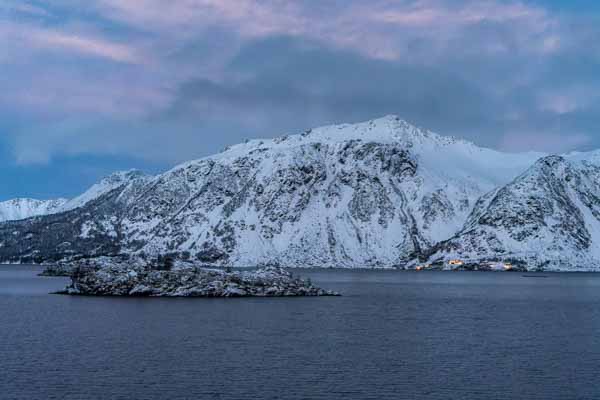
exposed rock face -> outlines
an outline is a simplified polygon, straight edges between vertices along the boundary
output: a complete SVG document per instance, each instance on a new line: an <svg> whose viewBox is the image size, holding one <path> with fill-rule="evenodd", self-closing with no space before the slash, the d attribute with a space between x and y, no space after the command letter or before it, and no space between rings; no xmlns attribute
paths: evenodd
<svg viewBox="0 0 600 400"><path fill-rule="evenodd" d="M430 262L451 258L457 258L467 260L508 259L517 261L531 269L558 270L600 270L600 167L586 161L569 160L559 156L549 156L539 160L531 168L507 185L493 191L479 200L462 230L452 238L437 245L431 251Z"/></svg>
<svg viewBox="0 0 600 400"><path fill-rule="evenodd" d="M170 271L153 270L142 267L134 267L118 264L99 266L81 266L76 268L72 276L72 282L65 291L66 294L83 295L115 296L188 297L248 297L253 296L264 297L303 296L334 296L338 293L317 288L308 281L293 277L290 273L280 268L272 267L254 271L228 272L212 269L192 268L182 268Z"/></svg>
<svg viewBox="0 0 600 400"><path fill-rule="evenodd" d="M504 154L416 128L394 116L355 125L330 126L271 140L254 140L231 148L219 154L184 164L152 179L136 179L94 198L80 207L60 214L0 225L0 261L50 261L67 257L95 256L125 254L150 258L165 254L209 265L242 267L273 263L288 267L389 267L402 266L434 245L459 231L478 198L499 185L506 184L539 157L534 154Z"/></svg>

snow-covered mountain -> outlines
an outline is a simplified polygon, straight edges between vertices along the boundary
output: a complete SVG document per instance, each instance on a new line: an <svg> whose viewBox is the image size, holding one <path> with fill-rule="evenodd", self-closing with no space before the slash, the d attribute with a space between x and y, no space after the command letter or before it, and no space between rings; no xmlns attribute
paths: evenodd
<svg viewBox="0 0 600 400"><path fill-rule="evenodd" d="M0 222L11 220L19 220L29 218L35 216L45 215L57 212L69 201L65 199L47 200L40 200L25 198L19 198L1 202L0 203Z"/></svg>
<svg viewBox="0 0 600 400"><path fill-rule="evenodd" d="M66 202L59 210L61 212L67 211L79 208L96 199L103 196L108 193L123 186L139 180L144 181L149 180L151 177L138 170L132 169L132 170L116 172L105 178L93 186L81 195Z"/></svg>
<svg viewBox="0 0 600 400"><path fill-rule="evenodd" d="M415 127L392 115L384 118L354 125L329 126L270 140L255 140L232 147L220 154L183 164L155 178L136 180L135 189L94 196L95 200L52 218L40 218L23 223L0 226L0 258L57 257L89 251L99 255L97 241L101 241L115 252L153 255L169 253L214 264L246 266L267 263L278 263L289 266L328 266L365 267L402 265L436 244L459 231L478 198L496 187L507 183L534 162L541 154L507 154L478 147L469 142L441 136ZM51 220L75 221L76 229L69 235L49 233L45 228ZM15 251L16 232L26 231L30 237L28 244ZM51 254L37 247L59 249ZM102 207L103 213L89 211Z"/></svg>
<svg viewBox="0 0 600 400"><path fill-rule="evenodd" d="M553 248L569 259L568 267L589 266L596 254L595 200L600 193L595 185L599 153L578 153L553 158L541 153L503 153L417 128L394 116L357 124L328 126L270 140L254 140L232 147L219 154L183 164L157 177L147 177L135 172L123 173L103 182L83 196L67 203L59 214L0 224L0 261L46 261L65 257L128 254L151 257L167 254L212 265L250 266L271 263L295 267L315 266L368 267L415 266L415 260L446 260L452 257L505 257L508 253L531 254ZM569 255L587 248L584 258ZM545 237L534 236L543 230ZM547 183L550 176L556 183Z"/></svg>
<svg viewBox="0 0 600 400"><path fill-rule="evenodd" d="M600 270L600 167L591 153L587 160L580 155L550 156L542 158L524 173L507 185L498 188L481 198L475 206L464 227L452 238L439 244L432 249L431 262L452 258L479 262L487 260L513 260L531 269L558 270L572 269L579 270Z"/></svg>
<svg viewBox="0 0 600 400"><path fill-rule="evenodd" d="M0 202L0 222L19 220L35 217L60 213L68 211L85 206L89 202L110 192L129 182L140 178L149 179L149 177L142 172L137 170L130 170L115 173L103 179L81 195L73 199L66 199L40 200L24 198L20 198L9 200L4 202Z"/></svg>
<svg viewBox="0 0 600 400"><path fill-rule="evenodd" d="M67 257L113 255L121 253L120 242L122 238L120 224L123 214L141 193L151 178L137 171L128 171L114 174L93 187L81 196L63 205L63 211L18 221L7 221L0 224L0 260L4 262L35 262L54 261Z"/></svg>
<svg viewBox="0 0 600 400"><path fill-rule="evenodd" d="M507 182L537 159L537 154L502 154L492 150L479 148L468 142L440 136L414 127L396 117L391 116L360 124L323 127L295 135L269 140L255 140L235 146L217 155L181 165L155 179L122 220L125 251L151 254L174 253L192 257L208 263L246 266L273 262L289 266L399 266L425 249L457 232L480 196L497 186Z"/></svg>

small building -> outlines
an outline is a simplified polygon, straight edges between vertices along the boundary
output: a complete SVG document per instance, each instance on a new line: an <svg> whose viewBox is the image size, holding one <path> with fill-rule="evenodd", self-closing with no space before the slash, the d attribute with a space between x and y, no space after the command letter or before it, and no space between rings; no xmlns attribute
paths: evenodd
<svg viewBox="0 0 600 400"><path fill-rule="evenodd" d="M495 261L494 262L490 262L488 265L491 270L496 271L500 271L504 270L505 271L509 271L513 269L513 265L511 263Z"/></svg>

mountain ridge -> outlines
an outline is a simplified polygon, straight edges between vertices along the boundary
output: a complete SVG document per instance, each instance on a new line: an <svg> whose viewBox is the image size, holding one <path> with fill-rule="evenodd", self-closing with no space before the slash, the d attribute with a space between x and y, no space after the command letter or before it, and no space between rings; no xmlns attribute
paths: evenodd
<svg viewBox="0 0 600 400"><path fill-rule="evenodd" d="M141 177L150 178L152 177L138 170L132 169L124 171L118 171L107 176L102 179L80 195L71 199L61 198L57 199L43 200L28 198L16 198L0 202L0 223L8 221L22 220L34 217L56 214L72 210L83 206L97 198L134 179Z"/></svg>
<svg viewBox="0 0 600 400"><path fill-rule="evenodd" d="M29 218L35 216L46 215L60 210L69 200L65 199L40 200L29 198L16 198L1 202L0 203L0 222L12 220L20 220Z"/></svg>
<svg viewBox="0 0 600 400"><path fill-rule="evenodd" d="M154 177L133 173L115 186L102 185L106 190L91 190L90 201L55 215L8 223L0 224L0 261L53 260L69 257L127 254L138 257L153 257L166 254L211 265L245 266L275 264L293 267L413 267L416 260L428 259L436 261L469 252L451 252L452 246L467 246L471 240L450 242L456 235L465 235L466 226L476 220L473 213L483 213L489 218L506 217L507 208L482 208L486 198L507 189L542 158L557 157L583 173L595 174L600 158L597 153L571 153L563 156L549 156L543 153L505 153L477 146L465 140L446 137L415 127L395 116L385 117L357 124L331 125L273 139L257 139L233 146L220 153L184 163ZM589 202L596 189L588 178L586 189L589 193L576 198ZM73 225L66 234L46 227L67 224ZM23 232L32 237L24 244L15 239Z"/></svg>
<svg viewBox="0 0 600 400"><path fill-rule="evenodd" d="M491 259L515 259L533 268L549 270L562 270L564 264L574 264L578 270L600 270L600 188L597 183L600 178L600 166L585 161L558 156L548 156L539 160L530 168L508 185L498 188L480 199L462 229L453 237L434 246L429 255L430 262L436 262L441 259L456 258L479 262Z"/></svg>

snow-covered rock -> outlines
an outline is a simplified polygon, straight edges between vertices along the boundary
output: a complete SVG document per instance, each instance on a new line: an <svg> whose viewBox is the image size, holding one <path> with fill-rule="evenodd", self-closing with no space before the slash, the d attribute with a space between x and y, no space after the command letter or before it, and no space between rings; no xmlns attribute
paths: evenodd
<svg viewBox="0 0 600 400"><path fill-rule="evenodd" d="M315 287L308 281L297 278L283 269L274 267L250 271L229 272L220 270L190 267L168 271L152 269L145 267L135 267L118 263L104 266L80 264L71 276L72 282L65 290L65 294L84 295L117 296L214 297L248 297L253 296L264 297L303 296L335 296L339 294Z"/></svg>

